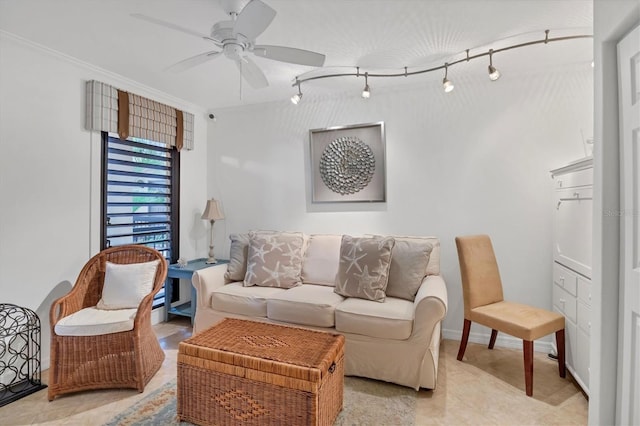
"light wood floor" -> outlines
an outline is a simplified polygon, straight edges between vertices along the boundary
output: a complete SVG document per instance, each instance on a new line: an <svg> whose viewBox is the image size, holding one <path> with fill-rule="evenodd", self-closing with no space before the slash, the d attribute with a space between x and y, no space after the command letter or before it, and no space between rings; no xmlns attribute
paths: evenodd
<svg viewBox="0 0 640 426"><path fill-rule="evenodd" d="M422 390L418 393L415 425L585 425L587 421L588 401L567 373L567 379L561 379L558 375L557 363L540 353L536 353L534 361L534 396L530 397L525 396L522 351L498 348L489 351L486 346L469 343L463 363L456 360L458 341L444 340L441 346L437 389L432 391ZM164 365L148 385L144 393L140 394L133 390L111 390L83 392L60 397L48 403L46 389L0 408L0 425L100 425L176 375L175 356L178 343L191 335L191 328L187 318L175 318L169 322L155 326L155 330L167 355ZM43 383L48 381L47 371L42 373Z"/></svg>

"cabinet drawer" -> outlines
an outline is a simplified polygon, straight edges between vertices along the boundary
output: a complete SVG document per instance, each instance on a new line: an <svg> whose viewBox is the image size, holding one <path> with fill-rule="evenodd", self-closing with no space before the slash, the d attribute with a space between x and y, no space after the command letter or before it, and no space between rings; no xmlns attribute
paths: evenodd
<svg viewBox="0 0 640 426"><path fill-rule="evenodd" d="M578 300L579 300L590 306L591 304L591 280L581 276L577 277L578 296Z"/></svg>
<svg viewBox="0 0 640 426"><path fill-rule="evenodd" d="M555 284L564 289L572 295L576 297L577 291L576 292L577 285L577 274L570 270L564 267L557 263L554 263L553 274L553 279Z"/></svg>
<svg viewBox="0 0 640 426"><path fill-rule="evenodd" d="M588 335L590 335L591 323L591 311L589 306L582 302L578 300L577 307L577 323L578 327L582 330Z"/></svg>
<svg viewBox="0 0 640 426"><path fill-rule="evenodd" d="M553 287L553 303L556 308L569 320L575 324L577 320L577 315L576 298L565 290L559 286L554 284Z"/></svg>
<svg viewBox="0 0 640 426"><path fill-rule="evenodd" d="M593 185L593 169L589 168L557 176L555 179L556 184L554 185L557 189Z"/></svg>

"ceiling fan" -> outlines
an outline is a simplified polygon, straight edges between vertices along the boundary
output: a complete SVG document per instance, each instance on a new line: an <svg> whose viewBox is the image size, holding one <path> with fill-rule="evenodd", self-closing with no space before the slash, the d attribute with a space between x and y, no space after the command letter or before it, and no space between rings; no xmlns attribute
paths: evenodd
<svg viewBox="0 0 640 426"><path fill-rule="evenodd" d="M219 50L208 51L183 60L169 67L171 71L180 72L224 55L235 62L243 78L255 89L263 88L268 86L268 82L263 72L249 56L251 54L273 60L290 63L318 67L324 65L325 55L306 50L288 47L256 44L255 39L266 30L276 15L276 11L260 0L251 0L239 13L234 11L228 12L232 19L218 22L212 26L210 35L203 34L181 26L139 13L131 14L132 17L143 20L204 39L213 42Z"/></svg>

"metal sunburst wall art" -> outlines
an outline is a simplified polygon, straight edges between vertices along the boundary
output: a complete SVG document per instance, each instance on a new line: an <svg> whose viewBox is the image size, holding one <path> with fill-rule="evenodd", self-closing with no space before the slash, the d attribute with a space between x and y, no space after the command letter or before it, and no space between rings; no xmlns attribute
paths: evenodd
<svg viewBox="0 0 640 426"><path fill-rule="evenodd" d="M312 198L312 203L351 202L382 202L386 201L385 186L385 166L384 123L365 124L310 130L310 138Z"/></svg>
<svg viewBox="0 0 640 426"><path fill-rule="evenodd" d="M320 169L320 174L325 185L334 192L344 195L358 192L367 186L370 182L373 176L375 169L375 158L372 150L367 144L358 138L353 136L336 138L324 149L319 163Z"/></svg>

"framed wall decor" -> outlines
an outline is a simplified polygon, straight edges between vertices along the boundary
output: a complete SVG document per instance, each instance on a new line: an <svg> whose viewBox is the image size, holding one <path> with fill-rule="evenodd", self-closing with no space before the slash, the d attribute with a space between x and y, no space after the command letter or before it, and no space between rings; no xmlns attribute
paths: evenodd
<svg viewBox="0 0 640 426"><path fill-rule="evenodd" d="M385 133L383 121L377 123L361 124L310 130L310 147L312 203L361 202L386 202L386 194Z"/></svg>

